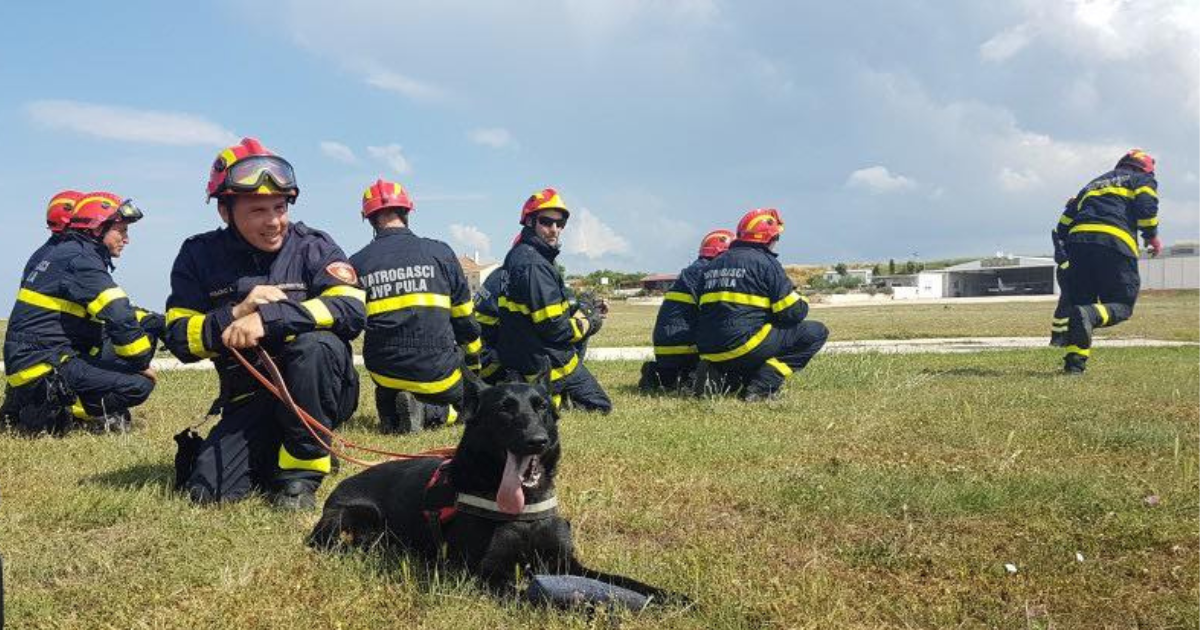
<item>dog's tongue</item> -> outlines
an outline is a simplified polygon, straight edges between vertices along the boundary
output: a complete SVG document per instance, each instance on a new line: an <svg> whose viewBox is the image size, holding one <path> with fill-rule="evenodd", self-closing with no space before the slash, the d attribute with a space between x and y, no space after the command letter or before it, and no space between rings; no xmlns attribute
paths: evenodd
<svg viewBox="0 0 1200 630"><path fill-rule="evenodd" d="M525 504L525 498L521 480L521 473L527 467L532 456L526 456L518 458L514 453L508 452L502 479L496 495L496 503L501 511L508 514L520 514Z"/></svg>

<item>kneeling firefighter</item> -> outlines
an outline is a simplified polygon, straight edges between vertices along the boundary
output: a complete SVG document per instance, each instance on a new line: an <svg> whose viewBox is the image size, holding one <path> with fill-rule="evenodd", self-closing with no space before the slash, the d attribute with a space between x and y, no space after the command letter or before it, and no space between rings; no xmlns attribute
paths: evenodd
<svg viewBox="0 0 1200 630"><path fill-rule="evenodd" d="M463 393L462 369L479 370L479 356L482 349L479 327L473 315L474 305L462 266L449 245L415 235L409 227L409 217L416 207L406 190L398 183L379 180L366 189L362 198L362 217L370 223L375 233L374 240L350 258L366 292L367 323L363 349L366 368L376 385L375 400L383 431L405 433L454 422L457 415L452 405L460 405Z"/></svg>
<svg viewBox="0 0 1200 630"><path fill-rule="evenodd" d="M166 345L184 363L212 359L220 376L220 395L209 414L222 414L203 442L181 436L176 482L195 502L237 501L257 490L269 493L275 505L288 510L315 507L315 491L333 464L330 456L291 410L256 382L229 352L238 349L250 360L257 355L246 351L258 347L273 356L296 403L329 429L350 417L357 407L359 386L349 343L365 326L365 296L352 266L334 240L323 232L289 220L289 207L300 193L292 166L250 137L220 153L211 168L207 195L218 200L218 213L227 227L189 237L182 245L171 272L171 294L168 300Z"/></svg>
<svg viewBox="0 0 1200 630"><path fill-rule="evenodd" d="M654 360L644 363L641 369L640 390L647 392L663 389L670 390L690 386L692 373L700 359L695 340L695 323L699 312L698 303L703 271L710 261L726 251L736 235L731 230L717 229L706 234L701 242L697 259L681 271L670 289L666 294L657 314L653 332Z"/></svg>
<svg viewBox="0 0 1200 630"><path fill-rule="evenodd" d="M155 375L149 366L157 340L142 325L124 290L117 286L110 274L113 259L119 258L129 240L129 226L144 216L132 202L105 191L82 194L65 191L54 197L47 214L52 236L28 261L9 322L3 349L9 393L4 406L7 421L28 432L65 433L78 420L95 430L130 428L130 409L145 402L155 386Z"/></svg>
<svg viewBox="0 0 1200 630"><path fill-rule="evenodd" d="M736 239L727 252L712 261L703 271L698 303L700 311L696 326L696 342L702 359L695 377L695 390L699 395L740 388L740 397L748 402L776 398L786 378L794 372L802 370L825 343L829 332L822 323L806 319L809 303L795 289L774 252L784 228L779 212L772 208L752 210L744 215L737 226Z"/></svg>

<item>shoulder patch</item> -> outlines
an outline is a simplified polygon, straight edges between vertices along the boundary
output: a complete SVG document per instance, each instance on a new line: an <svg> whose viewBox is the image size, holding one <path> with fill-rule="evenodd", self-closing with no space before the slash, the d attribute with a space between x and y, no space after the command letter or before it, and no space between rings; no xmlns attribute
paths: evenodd
<svg viewBox="0 0 1200 630"><path fill-rule="evenodd" d="M358 276L353 266L346 262L337 261L328 265L325 270L329 275L346 284L354 285L358 285Z"/></svg>

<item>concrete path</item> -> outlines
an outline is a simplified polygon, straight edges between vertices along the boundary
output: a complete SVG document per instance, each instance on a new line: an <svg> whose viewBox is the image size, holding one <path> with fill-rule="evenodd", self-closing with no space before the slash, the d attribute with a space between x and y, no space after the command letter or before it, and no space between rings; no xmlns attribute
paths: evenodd
<svg viewBox="0 0 1200 630"><path fill-rule="evenodd" d="M976 338L942 338L899 340L862 340L829 342L822 353L839 354L878 353L889 354L937 353L941 354L1020 349L1047 348L1047 339L1043 337L980 337ZM653 358L652 347L590 348L587 357L589 361L616 361L621 360L640 361ZM1102 348L1145 347L1200 347L1199 343L1148 339L1109 339L1101 338L1096 340L1095 347ZM212 362L206 361L186 365L173 358L160 358L153 361L152 365L157 370L183 370L212 369ZM362 365L363 361L361 355L355 355L355 365Z"/></svg>

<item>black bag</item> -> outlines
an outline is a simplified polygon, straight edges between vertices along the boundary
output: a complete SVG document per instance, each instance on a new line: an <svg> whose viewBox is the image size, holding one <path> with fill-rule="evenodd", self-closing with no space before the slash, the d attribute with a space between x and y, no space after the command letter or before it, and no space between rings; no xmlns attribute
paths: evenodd
<svg viewBox="0 0 1200 630"><path fill-rule="evenodd" d="M193 471L198 457L203 440L198 433L189 427L177 434L173 438L177 445L174 463L175 467L175 479L173 488L177 491L182 490Z"/></svg>

